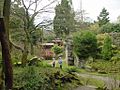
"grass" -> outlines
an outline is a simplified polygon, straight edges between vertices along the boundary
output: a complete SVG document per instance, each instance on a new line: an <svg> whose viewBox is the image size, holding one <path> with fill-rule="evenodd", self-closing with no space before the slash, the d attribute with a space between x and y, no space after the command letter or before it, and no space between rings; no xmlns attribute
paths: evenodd
<svg viewBox="0 0 120 90"><path fill-rule="evenodd" d="M100 88L104 87L105 84L104 81L91 78L86 78L80 77L80 79L82 82L82 84L86 86L87 85L95 86L98 87L102 87Z"/></svg>
<svg viewBox="0 0 120 90"><path fill-rule="evenodd" d="M75 66L68 66L67 62L64 60L63 61L62 66L63 70L65 70L69 68L69 69L74 68L76 68L78 73L79 72L82 73L80 72L84 73L87 72L83 69L81 69ZM46 63L47 63L51 65L52 67L52 60L45 60L41 62ZM59 68L58 60L56 60L56 64L55 67L58 68Z"/></svg>

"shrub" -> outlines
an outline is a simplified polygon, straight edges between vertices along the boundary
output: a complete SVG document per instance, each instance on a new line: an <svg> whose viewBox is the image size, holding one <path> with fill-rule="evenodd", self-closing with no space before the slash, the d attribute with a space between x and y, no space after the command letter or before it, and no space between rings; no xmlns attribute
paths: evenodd
<svg viewBox="0 0 120 90"><path fill-rule="evenodd" d="M14 86L13 90L68 90L68 87L65 87L69 84L70 84L69 88L72 88L72 85L74 84L74 80L76 85L77 85L81 84L80 81L76 75L70 74L60 70L56 68L57 69L53 68L46 68L42 67L28 66L30 67L25 67L23 68L19 67L18 66L14 72L14 84L13 88ZM75 86L75 85L73 86L74 88Z"/></svg>
<svg viewBox="0 0 120 90"><path fill-rule="evenodd" d="M35 68L30 66L31 67L24 68L24 70L15 78L14 82L15 88L14 86L15 90L39 90L40 87L42 87L41 84L42 83L44 82L44 78L40 76L38 72L36 72Z"/></svg>
<svg viewBox="0 0 120 90"><path fill-rule="evenodd" d="M109 23L106 24L101 27L99 32L102 33L109 33L113 31L113 24Z"/></svg>
<svg viewBox="0 0 120 90"><path fill-rule="evenodd" d="M76 67L69 67L64 70L69 73L75 72L78 72L78 68Z"/></svg>
<svg viewBox="0 0 120 90"><path fill-rule="evenodd" d="M120 62L120 56L118 55L114 56L111 58L111 60L115 65L119 60Z"/></svg>
<svg viewBox="0 0 120 90"><path fill-rule="evenodd" d="M107 35L105 39L104 38L104 43L101 54L102 54L102 58L105 60L107 60L111 59L112 55L112 42L110 36Z"/></svg>
<svg viewBox="0 0 120 90"><path fill-rule="evenodd" d="M114 63L109 61L101 60L97 60L97 61L89 63L88 65L90 65L93 70L98 72L99 73L105 73L103 74L108 73L118 73L120 70L120 64L119 66L120 62L120 61L117 61L117 63Z"/></svg>
<svg viewBox="0 0 120 90"><path fill-rule="evenodd" d="M106 23L108 24L106 24L101 27L99 32L102 33L107 33L116 32L120 32L120 24Z"/></svg>
<svg viewBox="0 0 120 90"><path fill-rule="evenodd" d="M78 33L73 36L74 48L75 53L76 53L79 58L88 58L90 56L95 57L97 53L97 42L96 35L93 33L89 31L86 31Z"/></svg>
<svg viewBox="0 0 120 90"><path fill-rule="evenodd" d="M63 51L62 47L58 46L59 45L55 45L52 47L52 51L57 55L63 52Z"/></svg>

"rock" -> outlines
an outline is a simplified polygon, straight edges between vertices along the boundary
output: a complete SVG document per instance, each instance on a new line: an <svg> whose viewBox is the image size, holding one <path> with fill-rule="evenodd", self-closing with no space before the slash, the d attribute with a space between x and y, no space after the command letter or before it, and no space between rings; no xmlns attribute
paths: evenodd
<svg viewBox="0 0 120 90"><path fill-rule="evenodd" d="M28 60L28 66L37 65L40 60L41 62L40 57L39 59L36 55L35 57L31 58L29 62Z"/></svg>

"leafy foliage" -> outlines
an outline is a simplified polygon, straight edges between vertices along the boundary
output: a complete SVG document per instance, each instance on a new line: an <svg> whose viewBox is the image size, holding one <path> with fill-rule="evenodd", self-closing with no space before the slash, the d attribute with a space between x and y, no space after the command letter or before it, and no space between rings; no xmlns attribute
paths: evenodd
<svg viewBox="0 0 120 90"><path fill-rule="evenodd" d="M66 68L65 71L69 73L76 72L78 72L78 68L76 67L68 67L70 68Z"/></svg>
<svg viewBox="0 0 120 90"><path fill-rule="evenodd" d="M118 24L108 23L104 25L100 28L100 33L107 33L116 32L120 32L120 24Z"/></svg>
<svg viewBox="0 0 120 90"><path fill-rule="evenodd" d="M57 55L61 53L62 53L63 49L63 48L57 45L55 45L52 47L52 51Z"/></svg>
<svg viewBox="0 0 120 90"><path fill-rule="evenodd" d="M95 24L91 24L89 28L91 31L94 31L92 32L97 34L100 28L98 24L99 23L93 23Z"/></svg>
<svg viewBox="0 0 120 90"><path fill-rule="evenodd" d="M100 73L105 73L103 74L110 73L119 73L120 69L120 64L119 66L120 62L120 61L116 61L118 62L116 63L115 64L113 59L111 62L103 60L97 60L94 62L89 63L89 64L92 68L94 70Z"/></svg>
<svg viewBox="0 0 120 90"><path fill-rule="evenodd" d="M33 45L37 45L37 42L42 42L43 36L43 34L42 29L38 28L37 28L30 33L30 35L31 33L30 38Z"/></svg>
<svg viewBox="0 0 120 90"><path fill-rule="evenodd" d="M101 26L103 27L101 27L99 32L102 33L109 33L113 31L114 30L113 25L114 24L108 23L104 25Z"/></svg>
<svg viewBox="0 0 120 90"><path fill-rule="evenodd" d="M74 46L74 50L80 59L81 58L88 58L90 56L95 57L96 56L97 46L97 42L96 35L93 33L89 31L85 31L80 33L75 34L73 38Z"/></svg>
<svg viewBox="0 0 120 90"><path fill-rule="evenodd" d="M112 55L112 42L110 36L107 35L105 39L104 40L104 44L102 50L102 55L103 59L107 60L111 59Z"/></svg>
<svg viewBox="0 0 120 90"><path fill-rule="evenodd" d="M113 32L120 32L120 24L114 24L113 27L114 31L113 29Z"/></svg>
<svg viewBox="0 0 120 90"><path fill-rule="evenodd" d="M71 88L75 86L80 84L80 82L77 76L75 75L64 72L57 69L52 68L48 67L50 68L39 67L31 66L33 67L29 66L31 67L20 68L16 68L15 72L14 73L14 89L12 90L54 90L52 89L61 90L67 90L68 88L69 83L70 85L69 87ZM76 85L73 85L74 84Z"/></svg>

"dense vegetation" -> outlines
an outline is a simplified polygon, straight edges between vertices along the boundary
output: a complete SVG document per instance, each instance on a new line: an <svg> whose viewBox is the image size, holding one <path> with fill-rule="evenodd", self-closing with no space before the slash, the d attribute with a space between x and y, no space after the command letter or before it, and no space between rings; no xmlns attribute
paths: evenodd
<svg viewBox="0 0 120 90"><path fill-rule="evenodd" d="M89 31L83 31L83 32L76 34L75 35L73 38L74 44L74 48L76 53L80 60L81 59L85 59L89 57L90 56L94 57L92 58L96 57L97 51L97 42L96 35L93 33Z"/></svg>
<svg viewBox="0 0 120 90"><path fill-rule="evenodd" d="M39 65L35 66L30 66L22 68L20 67L14 67L14 83L13 90L29 90L27 89L32 90L51 90L55 89L60 90L64 90L68 89L73 88L79 85L83 85L82 84L79 79L75 74L72 74L62 71L58 68L52 68L51 65L50 65L46 63L45 65L45 62L40 62Z"/></svg>
<svg viewBox="0 0 120 90"><path fill-rule="evenodd" d="M87 85L93 85L97 87L102 88L101 90L106 90L104 85L103 81L93 79L84 77L80 77L79 73L85 73L90 74L96 73L100 75L102 74L109 75L115 75L113 74L119 75L120 73L120 15L118 18L117 22L111 23L109 17L109 13L106 8L103 8L96 20L97 21L91 22L85 18L85 10L81 10L81 12L75 12L72 6L72 0L61 0L61 2L57 4L55 8L54 7L55 12L55 16L53 20L47 18L41 18L44 20L42 21L38 19L43 13L45 14L53 12L51 6L58 0L48 0L48 3L40 7L38 6L42 5L44 0L0 0L0 40L1 44L0 51L0 90L59 90L70 90L82 85L82 86ZM55 57L56 63L55 69L52 66L52 60L47 60L41 55L46 54L51 54L52 57ZM63 60L63 67L61 70L59 67L58 60L57 60L60 55ZM52 42L59 38L62 39L62 44L60 45L56 43L55 44ZM75 64L70 64L75 66L68 66L67 60L70 60L73 59ZM120 78L119 76L115 76L118 81ZM67 57L67 55L70 56L72 57ZM82 69L79 67L84 67ZM100 85L95 85L98 83ZM45 47L42 45L46 45Z"/></svg>

